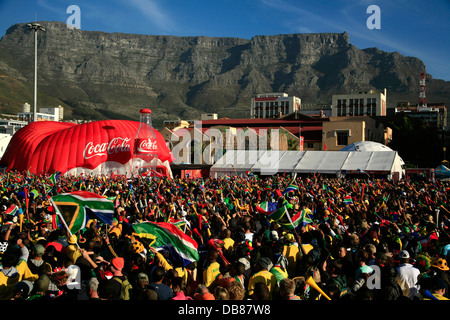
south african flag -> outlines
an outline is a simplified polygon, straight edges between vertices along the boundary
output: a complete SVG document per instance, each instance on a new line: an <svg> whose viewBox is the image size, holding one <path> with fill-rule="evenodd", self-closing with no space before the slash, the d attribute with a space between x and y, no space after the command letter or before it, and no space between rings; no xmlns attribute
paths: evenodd
<svg viewBox="0 0 450 320"><path fill-rule="evenodd" d="M197 242L190 237L173 224L166 222L160 222L156 223L150 222L143 222L141 223L133 224L133 228L136 234L140 237L149 239L153 242L149 245L156 248L163 248L167 250L171 253L172 257L184 266L188 265L191 263L199 260L198 246Z"/></svg>
<svg viewBox="0 0 450 320"><path fill-rule="evenodd" d="M278 222L279 225L284 228L289 230L294 229L299 226L304 226L308 224L312 224L313 223L311 210L307 208L304 209L296 213L294 216L290 217L289 213L285 214L287 219L283 219L279 221Z"/></svg>
<svg viewBox="0 0 450 320"><path fill-rule="evenodd" d="M88 191L76 191L74 192L59 194L50 198L58 215L64 222L71 233L73 234L85 227L87 223L90 219L96 219L111 226L114 213L115 207L113 202L102 196Z"/></svg>

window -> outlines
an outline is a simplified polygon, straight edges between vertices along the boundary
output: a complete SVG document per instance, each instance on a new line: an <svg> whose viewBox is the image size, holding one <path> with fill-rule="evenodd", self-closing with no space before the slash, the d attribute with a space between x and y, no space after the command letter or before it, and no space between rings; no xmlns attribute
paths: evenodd
<svg viewBox="0 0 450 320"><path fill-rule="evenodd" d="M260 107L256 107L255 110L255 118L261 118L262 116L262 108Z"/></svg>
<svg viewBox="0 0 450 320"><path fill-rule="evenodd" d="M376 98L367 98L367 115L371 116L369 115L375 116L376 114Z"/></svg>
<svg viewBox="0 0 450 320"><path fill-rule="evenodd" d="M376 107L377 101L376 103L376 98L372 98L372 113L371 111L372 116L376 116Z"/></svg>
<svg viewBox="0 0 450 320"><path fill-rule="evenodd" d="M337 107L336 105L337 111L337 116L346 116L347 114L347 100L345 99L337 99ZM352 112L353 112L351 108L352 108L350 104L350 109L349 111L351 116Z"/></svg>
<svg viewBox="0 0 450 320"><path fill-rule="evenodd" d="M342 116L346 116L347 114L347 104L346 106L347 101L348 100L344 99L342 101Z"/></svg>
<svg viewBox="0 0 450 320"><path fill-rule="evenodd" d="M371 116L375 116L376 114L376 98L367 98L367 109L366 111L367 115Z"/></svg>
<svg viewBox="0 0 450 320"><path fill-rule="evenodd" d="M348 131L337 131L336 134L336 141L337 145L348 145L348 141L349 133Z"/></svg>

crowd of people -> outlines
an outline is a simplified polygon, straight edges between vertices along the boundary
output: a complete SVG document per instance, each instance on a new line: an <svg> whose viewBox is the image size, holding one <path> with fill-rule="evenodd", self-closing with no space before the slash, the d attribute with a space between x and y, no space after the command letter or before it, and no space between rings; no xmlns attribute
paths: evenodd
<svg viewBox="0 0 450 320"><path fill-rule="evenodd" d="M315 174L292 176L288 174L260 177L250 173L244 176L222 176L218 178L170 178L83 176L46 176L12 171L1 174L0 235L0 300L274 300L448 300L450 279L448 266L450 210L448 199L449 182L422 180L394 182L373 176L337 178ZM111 225L92 218L74 235L57 220L50 200L52 196L79 190L93 192L111 200L115 208ZM185 265L173 256L168 248L155 248L150 239L141 237L134 232L133 225L144 221L173 223L198 244L198 260ZM268 213L261 210L260 204L267 202L286 207L289 218L301 211L309 217L295 226L287 227Z"/></svg>

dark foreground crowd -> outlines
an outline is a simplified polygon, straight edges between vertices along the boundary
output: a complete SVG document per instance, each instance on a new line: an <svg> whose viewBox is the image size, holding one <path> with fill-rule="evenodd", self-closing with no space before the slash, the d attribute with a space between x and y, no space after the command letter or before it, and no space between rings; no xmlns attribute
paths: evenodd
<svg viewBox="0 0 450 320"><path fill-rule="evenodd" d="M448 199L449 182L423 180L392 182L378 177L341 178L312 175L293 178L289 175L206 178L136 178L93 176L62 176L56 182L47 176L34 176L26 173L10 172L1 174L0 235L0 300L279 300L448 300L450 283L448 266L450 210ZM115 205L114 218L111 226L94 219L89 220L84 228L72 235L57 220L49 198L57 194L79 190L91 191L112 200ZM174 223L198 244L199 260L185 265L171 255L170 250L152 247L150 240L134 233L132 225L145 221ZM286 228L257 207L265 201L287 206L290 217L301 211L311 213L295 228ZM287 185L297 186L286 192ZM15 205L17 212L10 212Z"/></svg>

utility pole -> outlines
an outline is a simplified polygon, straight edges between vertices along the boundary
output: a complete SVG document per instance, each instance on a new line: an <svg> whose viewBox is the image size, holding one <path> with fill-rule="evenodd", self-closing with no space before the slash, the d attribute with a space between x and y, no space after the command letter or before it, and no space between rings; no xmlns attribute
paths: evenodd
<svg viewBox="0 0 450 320"><path fill-rule="evenodd" d="M33 122L37 121L37 35L38 31L46 31L44 27L37 23L30 23L26 25L30 28L29 29L34 31L34 50L35 48L34 57L34 96L33 115Z"/></svg>

